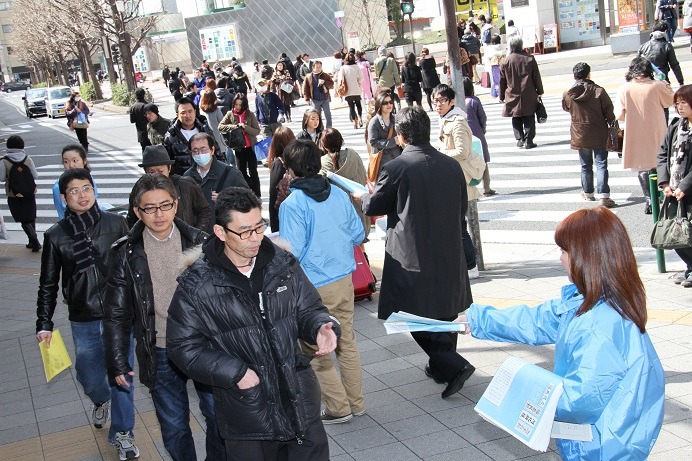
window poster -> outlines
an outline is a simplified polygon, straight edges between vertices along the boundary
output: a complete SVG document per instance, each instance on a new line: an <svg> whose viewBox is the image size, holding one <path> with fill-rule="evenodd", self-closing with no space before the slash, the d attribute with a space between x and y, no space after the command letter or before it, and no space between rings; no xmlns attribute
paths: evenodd
<svg viewBox="0 0 692 461"><path fill-rule="evenodd" d="M133 56L133 63L135 72L149 72L148 60L144 48L141 46Z"/></svg>
<svg viewBox="0 0 692 461"><path fill-rule="evenodd" d="M203 57L209 62L213 62L217 60L229 60L234 56L240 59L239 45L237 39L235 24L226 25L202 29L199 31L200 41Z"/></svg>
<svg viewBox="0 0 692 461"><path fill-rule="evenodd" d="M597 40L601 38L600 22L598 0L558 0L558 19L560 42L565 43L593 40Z"/></svg>

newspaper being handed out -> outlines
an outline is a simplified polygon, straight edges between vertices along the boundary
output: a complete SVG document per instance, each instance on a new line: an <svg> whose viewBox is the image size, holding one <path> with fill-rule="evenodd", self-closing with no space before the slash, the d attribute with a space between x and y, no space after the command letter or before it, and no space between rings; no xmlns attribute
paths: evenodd
<svg viewBox="0 0 692 461"><path fill-rule="evenodd" d="M431 319L400 311L391 314L384 324L387 334L424 331L433 332L463 332L465 327L464 323Z"/></svg>

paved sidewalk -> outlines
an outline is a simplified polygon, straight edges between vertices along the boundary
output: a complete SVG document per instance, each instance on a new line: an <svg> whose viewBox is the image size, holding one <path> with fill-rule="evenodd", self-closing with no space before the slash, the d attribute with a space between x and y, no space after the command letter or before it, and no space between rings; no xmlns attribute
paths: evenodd
<svg viewBox="0 0 692 461"><path fill-rule="evenodd" d="M469 337L459 337L459 351L475 365L477 370L460 393L445 400L439 398L443 387L426 378L422 371L427 359L408 334L387 336L380 320L376 318L376 295L374 301L357 303L355 326L363 365L366 414L347 423L327 427L333 460L393 461L422 460L438 461L465 458L502 461L518 459L558 460L555 451L535 452L480 418L472 409L500 364L509 356L519 356L551 369L553 347L531 347L480 341ZM0 416L0 460L116 460L115 450L107 444L107 429L98 430L89 425L90 403L84 397L71 368L46 385L34 331L36 294L40 257L19 245L0 245L0 289L4 296L0 313ZM640 271L647 289L650 317L648 329L665 369L666 379L666 413L664 426L650 460L692 457L692 290L675 286L670 279L673 270L682 270L682 264L672 252L668 255L669 274L657 274L653 250L637 249ZM472 283L474 300L502 307L520 303L532 304L558 296L560 287L567 282L554 245L485 245L484 251L487 271ZM150 397L144 387L138 384L136 395L137 417L135 431L142 460L167 459ZM196 393L192 390L192 426L200 460L204 453L204 423L196 404ZM65 305L60 304L55 315L56 327L62 331L71 354L73 349ZM379 273L384 253L383 241L372 241L367 248L375 271Z"/></svg>

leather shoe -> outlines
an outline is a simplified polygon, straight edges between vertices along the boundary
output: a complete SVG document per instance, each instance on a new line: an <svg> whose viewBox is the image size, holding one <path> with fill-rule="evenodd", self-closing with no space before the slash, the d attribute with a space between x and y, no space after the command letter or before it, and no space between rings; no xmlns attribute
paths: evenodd
<svg viewBox="0 0 692 461"><path fill-rule="evenodd" d="M424 369L425 375L429 378L433 379L436 383L441 384L445 384L446 382L443 377L442 379L438 374L434 373L429 365L426 365Z"/></svg>
<svg viewBox="0 0 692 461"><path fill-rule="evenodd" d="M526 148L524 149L531 149L537 147L537 144L536 144L532 142L527 142L524 147Z"/></svg>
<svg viewBox="0 0 692 461"><path fill-rule="evenodd" d="M449 383L441 395L443 399L448 397L458 392L462 389L465 382L475 371L475 367L468 363Z"/></svg>

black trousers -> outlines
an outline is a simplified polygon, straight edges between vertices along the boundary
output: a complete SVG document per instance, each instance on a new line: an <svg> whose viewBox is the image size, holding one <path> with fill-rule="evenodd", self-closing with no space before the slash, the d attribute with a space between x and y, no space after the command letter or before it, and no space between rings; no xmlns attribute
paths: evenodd
<svg viewBox="0 0 692 461"><path fill-rule="evenodd" d="M444 378L447 381L452 380L469 362L456 351L458 334L439 332L412 332L412 336L421 348L429 357L429 365L433 372ZM456 317L442 318L438 320L453 321Z"/></svg>
<svg viewBox="0 0 692 461"><path fill-rule="evenodd" d="M237 166L243 175L250 188L254 192L257 197L261 197L260 184L257 167L257 160L252 147L245 147L247 148L237 149L234 150L237 161Z"/></svg>
<svg viewBox="0 0 692 461"><path fill-rule="evenodd" d="M146 135L146 132L145 135L139 142L142 149L143 152L145 148L152 145L149 139Z"/></svg>
<svg viewBox="0 0 692 461"><path fill-rule="evenodd" d="M285 441L225 441L227 461L329 461L329 447L326 433L321 420L315 420L307 430L306 439L299 444L296 439Z"/></svg>
<svg viewBox="0 0 692 461"><path fill-rule="evenodd" d="M512 117L512 125L514 133L515 139L520 140L526 143L532 143L534 139L536 133L535 124L535 114L521 117Z"/></svg>
<svg viewBox="0 0 692 461"><path fill-rule="evenodd" d="M351 96L346 96L345 99L347 101L349 108L349 117L350 121L354 121L357 117L362 119L362 112L361 95L353 95Z"/></svg>
<svg viewBox="0 0 692 461"><path fill-rule="evenodd" d="M76 128L75 131L76 134L79 142L85 150L86 151L88 152L88 148L89 144L87 134L87 129L80 128Z"/></svg>

